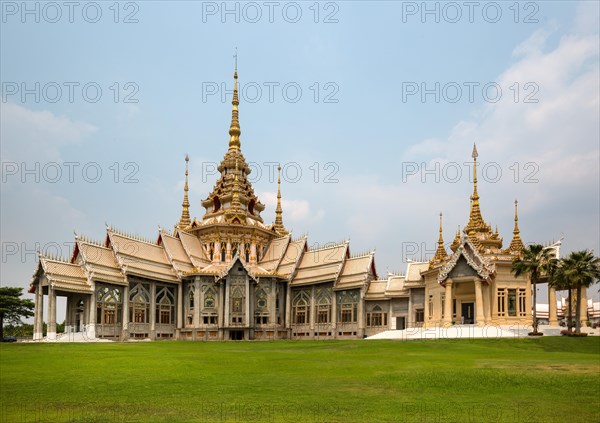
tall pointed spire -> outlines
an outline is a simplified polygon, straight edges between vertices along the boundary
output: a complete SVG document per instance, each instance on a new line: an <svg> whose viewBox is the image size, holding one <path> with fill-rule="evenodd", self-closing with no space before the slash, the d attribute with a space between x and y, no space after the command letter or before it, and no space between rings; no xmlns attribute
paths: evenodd
<svg viewBox="0 0 600 423"><path fill-rule="evenodd" d="M281 204L281 177L280 179L281 167L279 163L278 168L278 186L277 199L276 216L274 228L280 234L285 235L288 233L283 224L282 215L283 210Z"/></svg>
<svg viewBox="0 0 600 423"><path fill-rule="evenodd" d="M238 108L239 104L238 91L238 85L237 62L237 49L236 47L235 59L234 82L234 89L232 103L232 117L229 131L230 137L229 145L229 149L240 149L240 139L241 131L239 121Z"/></svg>
<svg viewBox="0 0 600 423"><path fill-rule="evenodd" d="M513 237L509 249L510 250L517 253L521 251L524 247L523 243L520 236L520 231L518 225L518 202L516 199L514 203L515 204L514 217L514 222Z"/></svg>
<svg viewBox="0 0 600 423"><path fill-rule="evenodd" d="M442 213L440 212L439 236L437 249L434 256L432 260L432 262L441 262L445 260L447 256L447 253L444 247L443 235L442 222Z"/></svg>
<svg viewBox="0 0 600 423"><path fill-rule="evenodd" d="M479 202L479 197L477 189L477 160L478 154L477 149L475 143L473 147L472 157L474 161L473 168L473 193L470 199L471 201L469 221L465 229L468 235L478 231L485 231L488 229L482 217Z"/></svg>
<svg viewBox="0 0 600 423"><path fill-rule="evenodd" d="M182 212L180 220L177 226L180 228L185 228L191 225L191 221L189 213L189 207L190 205L188 197L188 173L189 175L188 169L189 157L186 153L185 159L186 163L185 179L184 190L184 196L182 204Z"/></svg>

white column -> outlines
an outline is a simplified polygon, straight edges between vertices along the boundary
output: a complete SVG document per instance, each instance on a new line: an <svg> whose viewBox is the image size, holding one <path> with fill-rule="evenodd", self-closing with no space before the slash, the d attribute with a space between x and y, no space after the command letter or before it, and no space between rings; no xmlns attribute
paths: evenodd
<svg viewBox="0 0 600 423"><path fill-rule="evenodd" d="M221 258L221 243L218 241L214 243L213 257L212 259L213 263L219 263Z"/></svg>
<svg viewBox="0 0 600 423"><path fill-rule="evenodd" d="M177 307L176 305L177 314L176 325L177 323L176 332L178 335L180 330L183 326L182 324L183 320L183 309L182 304L183 306L183 281L180 281L178 285L177 292Z"/></svg>
<svg viewBox="0 0 600 423"><path fill-rule="evenodd" d="M250 246L250 263L254 264L257 263L257 252L256 243L257 242L253 241Z"/></svg>
<svg viewBox="0 0 600 423"><path fill-rule="evenodd" d="M288 281L285 285L286 289L285 304L285 326L287 329L291 328L291 315L292 311L291 296L291 289L290 284Z"/></svg>
<svg viewBox="0 0 600 423"><path fill-rule="evenodd" d="M581 304L579 304L580 310L580 322L582 327L584 327L588 319L588 314L587 316L588 309L587 292L587 288L582 286L581 291Z"/></svg>
<svg viewBox="0 0 600 423"><path fill-rule="evenodd" d="M56 294L55 290L49 282L48 288L49 295L49 304L48 329L47 336L49 340L56 340Z"/></svg>
<svg viewBox="0 0 600 423"><path fill-rule="evenodd" d="M229 300L230 288L229 284L227 280L226 279L223 283L225 284L224 309L224 326L229 328L230 324L230 311Z"/></svg>
<svg viewBox="0 0 600 423"><path fill-rule="evenodd" d="M35 302L34 325L34 329L33 340L39 340L43 339L43 289L41 281L39 281L36 287L35 296Z"/></svg>
<svg viewBox="0 0 600 423"><path fill-rule="evenodd" d="M549 308L549 325L554 326L558 326L557 310L556 293L555 288L549 286L548 288Z"/></svg>
<svg viewBox="0 0 600 423"><path fill-rule="evenodd" d="M250 283L248 275L246 275L246 279L245 284L246 285L245 318L246 322L245 326L249 327L252 326L250 318L255 316L250 314L251 297L250 288Z"/></svg>
<svg viewBox="0 0 600 423"><path fill-rule="evenodd" d="M95 284L92 284L92 292L87 302L88 310L87 338L94 339L96 336L95 325L96 327L96 297Z"/></svg>
<svg viewBox="0 0 600 423"><path fill-rule="evenodd" d="M151 295L150 304L150 338L155 340L156 332L156 284L152 281L150 288L150 297Z"/></svg>
<svg viewBox="0 0 600 423"><path fill-rule="evenodd" d="M357 312L358 316L357 315L358 323L358 328L359 330L358 335L362 338L364 334L365 322L365 313L364 311L365 307L364 300L364 296L361 288L359 291L359 300Z"/></svg>
<svg viewBox="0 0 600 423"><path fill-rule="evenodd" d="M310 307L309 320L310 326L310 330L313 331L315 327L315 288L313 285L311 288Z"/></svg>
<svg viewBox="0 0 600 423"><path fill-rule="evenodd" d="M124 293L122 299L123 300L122 305L122 330L121 339L126 340L129 336L128 330L129 324L129 285L124 287Z"/></svg>
<svg viewBox="0 0 600 423"><path fill-rule="evenodd" d="M270 321L270 325L275 326L277 325L277 315L276 310L277 292L276 283L275 279L272 279L270 284L271 286L271 292L269 298L269 305L270 315L269 319Z"/></svg>
<svg viewBox="0 0 600 423"><path fill-rule="evenodd" d="M331 317L331 321L333 333L333 337L337 337L336 329L337 325L337 309L336 292L332 290L332 297L331 302L332 300L332 306L331 313L332 313Z"/></svg>
<svg viewBox="0 0 600 423"><path fill-rule="evenodd" d="M196 277L194 283L194 303L193 326L198 329L200 322L200 311L201 307L200 303L201 299L200 293L201 287L199 277Z"/></svg>
<svg viewBox="0 0 600 423"><path fill-rule="evenodd" d="M453 322L452 297L452 287L453 283L451 279L446 279L445 294L444 315L444 323L449 325Z"/></svg>
<svg viewBox="0 0 600 423"><path fill-rule="evenodd" d="M475 293L476 301L475 305L476 313L476 323L478 326L482 326L485 324L484 320L483 305L483 300L481 280L478 277L475 281Z"/></svg>
<svg viewBox="0 0 600 423"><path fill-rule="evenodd" d="M225 256L226 262L230 262L232 258L232 253L231 255L232 247L231 242L227 242L226 247L226 258Z"/></svg>

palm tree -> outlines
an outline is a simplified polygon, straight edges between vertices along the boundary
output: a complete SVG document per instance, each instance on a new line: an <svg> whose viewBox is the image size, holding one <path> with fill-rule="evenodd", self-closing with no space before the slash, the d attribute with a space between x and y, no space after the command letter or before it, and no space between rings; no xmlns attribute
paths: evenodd
<svg viewBox="0 0 600 423"><path fill-rule="evenodd" d="M550 249L546 248L539 244L535 244L526 247L522 250L520 255L513 260L512 267L512 271L516 277L523 275L528 275L532 285L533 296L532 300L533 318L533 334L539 335L536 309L537 291L537 284L544 281L553 273L553 269L556 264L556 260L554 254Z"/></svg>
<svg viewBox="0 0 600 423"><path fill-rule="evenodd" d="M576 319L575 323L576 327L575 333L580 333L581 329L581 292L583 287L587 288L596 282L600 277L600 258L594 256L593 251L588 250L572 251L568 257L562 260L561 271L566 279L570 280L572 284L576 289Z"/></svg>
<svg viewBox="0 0 600 423"><path fill-rule="evenodd" d="M572 291L574 287L573 281L569 279L565 273L564 260L559 260L556 267L551 274L548 282L550 286L558 290L568 290L568 304L567 325L567 329L570 333L572 326Z"/></svg>

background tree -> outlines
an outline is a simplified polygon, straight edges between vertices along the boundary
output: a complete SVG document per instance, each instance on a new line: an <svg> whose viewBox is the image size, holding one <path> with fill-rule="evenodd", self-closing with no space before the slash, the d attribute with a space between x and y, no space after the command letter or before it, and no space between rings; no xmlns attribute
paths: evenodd
<svg viewBox="0 0 600 423"><path fill-rule="evenodd" d="M572 284L576 289L576 311L575 332L580 334L581 328L581 292L583 287L588 288L600 278L600 258L594 256L593 251L587 250L576 251L571 252L569 256L563 259L560 268L566 279L570 280Z"/></svg>
<svg viewBox="0 0 600 423"><path fill-rule="evenodd" d="M554 254L550 249L546 248L539 244L534 244L524 248L519 256L514 259L512 265L512 271L516 277L523 275L528 275L531 282L533 295L532 299L533 319L533 333L538 335L537 307L536 303L537 299L537 284L547 279L552 272L556 262Z"/></svg>
<svg viewBox="0 0 600 423"><path fill-rule="evenodd" d="M0 287L0 339L2 339L4 335L3 330L5 322L16 325L21 323L21 318L25 317L25 318L33 316L34 303L30 300L21 298L23 288L13 287Z"/></svg>
<svg viewBox="0 0 600 423"><path fill-rule="evenodd" d="M567 311L567 330L571 331L572 325L572 305L573 307L572 298L572 291L574 287L574 283L568 276L565 272L564 263L562 259L558 261L557 265L549 279L549 286L553 287L556 291L568 290Z"/></svg>

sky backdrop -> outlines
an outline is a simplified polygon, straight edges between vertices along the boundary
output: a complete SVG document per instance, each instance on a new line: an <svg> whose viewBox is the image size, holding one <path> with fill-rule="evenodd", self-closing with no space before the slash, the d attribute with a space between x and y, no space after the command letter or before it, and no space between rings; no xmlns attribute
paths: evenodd
<svg viewBox="0 0 600 423"><path fill-rule="evenodd" d="M262 215L267 223L273 222L276 199L275 163L281 162L284 223L297 237L307 232L311 247L351 239L351 253L376 250L376 266L380 277L405 270L407 260L432 257L438 236L439 213L443 212L444 240L449 246L458 228L467 224L472 187L471 152L475 142L479 153L479 192L484 219L498 229L506 247L512 238L514 202L518 198L521 235L525 243L549 243L563 238L562 253L587 248L599 251L599 175L599 11L597 2L401 2L385 1L285 2L174 2L1 2L1 135L2 171L1 197L2 285L27 286L37 265L36 249L66 257L72 253L74 232L102 241L106 224L154 241L159 226L171 229L181 214L186 152L190 157L190 214L200 219L205 211L200 205L217 179L215 168L227 150L235 50L238 58L242 152L251 164L254 189L267 208Z"/></svg>

